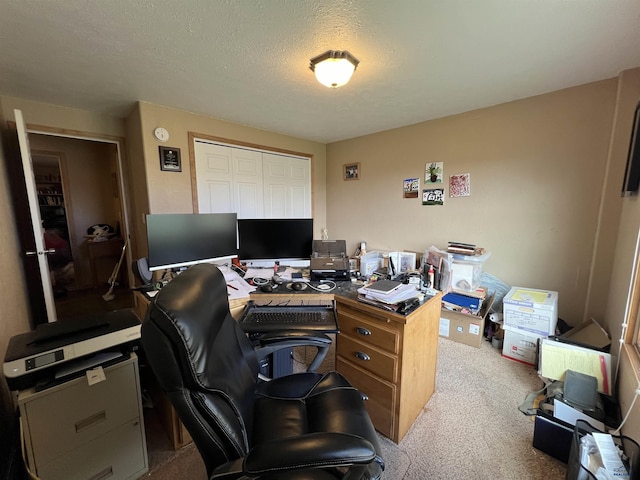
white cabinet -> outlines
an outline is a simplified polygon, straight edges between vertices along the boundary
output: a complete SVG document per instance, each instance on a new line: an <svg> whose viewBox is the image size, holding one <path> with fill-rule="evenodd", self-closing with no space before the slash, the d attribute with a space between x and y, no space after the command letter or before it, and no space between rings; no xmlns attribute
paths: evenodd
<svg viewBox="0 0 640 480"><path fill-rule="evenodd" d="M239 218L311 218L311 172L310 159L280 154L269 153L247 148L234 147L198 140L194 140L195 171L198 205L198 212L203 213L215 213L236 212Z"/></svg>
<svg viewBox="0 0 640 480"><path fill-rule="evenodd" d="M106 478L113 480L136 479L148 471L148 466L137 358L134 353L130 358L104 369L105 380L89 386L86 375L38 392L32 388L18 392L18 403L24 430L27 461L31 470L42 480L96 480Z"/></svg>

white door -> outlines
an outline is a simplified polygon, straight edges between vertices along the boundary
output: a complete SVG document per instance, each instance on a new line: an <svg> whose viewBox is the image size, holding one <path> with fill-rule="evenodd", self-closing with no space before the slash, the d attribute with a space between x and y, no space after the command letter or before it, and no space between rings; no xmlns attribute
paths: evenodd
<svg viewBox="0 0 640 480"><path fill-rule="evenodd" d="M48 322L55 322L57 319L54 296L47 257L47 253L52 253L56 250L47 250L45 246L44 235L44 231L41 220L36 187L27 132L21 110L14 110L15 120L22 163L30 212L32 221L32 225L36 248L34 251L28 251L24 253L27 255L33 255L37 256L44 296Z"/></svg>
<svg viewBox="0 0 640 480"><path fill-rule="evenodd" d="M235 148L196 140L194 148L195 157L198 213L223 213L234 212L238 214L238 218L262 218L262 153L247 149Z"/></svg>
<svg viewBox="0 0 640 480"><path fill-rule="evenodd" d="M263 153L264 203L264 218L311 218L311 192L310 159L282 155Z"/></svg>

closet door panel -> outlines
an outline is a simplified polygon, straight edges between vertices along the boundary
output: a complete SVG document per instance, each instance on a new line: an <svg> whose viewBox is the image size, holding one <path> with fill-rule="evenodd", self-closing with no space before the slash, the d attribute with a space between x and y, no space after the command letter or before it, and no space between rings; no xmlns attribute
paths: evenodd
<svg viewBox="0 0 640 480"><path fill-rule="evenodd" d="M198 203L198 212L203 213L222 213L235 211L235 204L233 196L233 187L232 148L205 143L195 142L196 179Z"/></svg>
<svg viewBox="0 0 640 480"><path fill-rule="evenodd" d="M263 195L262 185L254 182L237 182L235 185L236 213L238 214L238 218L263 218L264 214Z"/></svg>
<svg viewBox="0 0 640 480"><path fill-rule="evenodd" d="M195 181L197 190L198 212L205 213L237 212L239 218L311 218L311 159L263 152L247 148L227 146L209 143L205 140L195 140Z"/></svg>

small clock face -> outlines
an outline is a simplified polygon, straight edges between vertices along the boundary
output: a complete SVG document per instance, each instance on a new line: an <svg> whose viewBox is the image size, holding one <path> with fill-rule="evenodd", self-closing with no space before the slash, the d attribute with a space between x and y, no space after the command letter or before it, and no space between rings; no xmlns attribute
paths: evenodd
<svg viewBox="0 0 640 480"><path fill-rule="evenodd" d="M169 134L168 132L165 128L159 127L154 130L154 136L160 141L167 141L169 138Z"/></svg>

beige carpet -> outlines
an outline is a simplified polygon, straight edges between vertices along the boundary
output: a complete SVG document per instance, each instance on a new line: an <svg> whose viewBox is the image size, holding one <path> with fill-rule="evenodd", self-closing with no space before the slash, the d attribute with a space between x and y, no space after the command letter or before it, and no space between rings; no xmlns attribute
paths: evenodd
<svg viewBox="0 0 640 480"><path fill-rule="evenodd" d="M486 341L479 349L440 338L439 345L436 391L399 446L380 435L380 441L386 465L385 478L391 480L458 479L565 479L566 465L532 447L533 421L518 410L526 395L541 388L542 384L533 368L506 359ZM190 445L177 452L159 451L152 438L148 438L151 470L149 476L152 480L188 479L205 479L204 467L196 449ZM157 431L152 434L155 440L159 439Z"/></svg>

